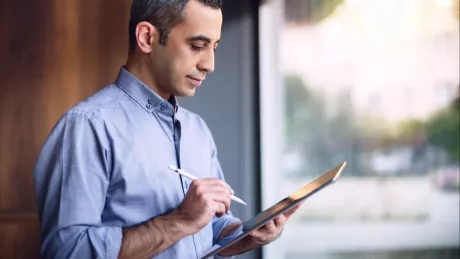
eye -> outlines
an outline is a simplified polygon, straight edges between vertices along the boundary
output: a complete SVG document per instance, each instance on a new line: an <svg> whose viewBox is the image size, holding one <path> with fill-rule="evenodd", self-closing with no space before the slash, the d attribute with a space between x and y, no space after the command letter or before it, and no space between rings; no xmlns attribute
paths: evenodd
<svg viewBox="0 0 460 259"><path fill-rule="evenodd" d="M191 46L192 50L197 51L202 51L204 48L204 46L194 45L192 44Z"/></svg>

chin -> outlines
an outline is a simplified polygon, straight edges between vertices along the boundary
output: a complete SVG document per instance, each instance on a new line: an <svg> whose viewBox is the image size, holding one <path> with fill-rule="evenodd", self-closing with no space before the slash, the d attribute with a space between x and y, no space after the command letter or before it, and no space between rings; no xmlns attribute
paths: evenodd
<svg viewBox="0 0 460 259"><path fill-rule="evenodd" d="M196 92L194 88L193 90L188 91L186 94L186 96L190 96L190 97L195 95Z"/></svg>
<svg viewBox="0 0 460 259"><path fill-rule="evenodd" d="M179 90L177 94L176 95L176 96L189 97L194 96L196 91L196 89L194 88L192 89L184 89L180 91Z"/></svg>

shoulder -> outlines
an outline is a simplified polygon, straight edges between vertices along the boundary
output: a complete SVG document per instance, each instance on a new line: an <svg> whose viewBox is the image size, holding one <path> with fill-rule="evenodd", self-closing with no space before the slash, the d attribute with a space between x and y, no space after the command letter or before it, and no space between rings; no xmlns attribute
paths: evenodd
<svg viewBox="0 0 460 259"><path fill-rule="evenodd" d="M90 139L106 142L108 137L107 136L105 128L106 123L112 116L108 116L109 113L113 113L114 107L125 101L127 96L120 88L113 84L106 86L69 109L62 114L55 124L46 141L61 141L70 138L74 140L81 139L86 139L90 142Z"/></svg>
<svg viewBox="0 0 460 259"><path fill-rule="evenodd" d="M72 117L83 117L88 119L93 123L101 124L104 119L103 114L111 110L115 107L120 105L128 96L127 94L114 84L111 84L106 86L92 95L88 97L64 113L63 118Z"/></svg>

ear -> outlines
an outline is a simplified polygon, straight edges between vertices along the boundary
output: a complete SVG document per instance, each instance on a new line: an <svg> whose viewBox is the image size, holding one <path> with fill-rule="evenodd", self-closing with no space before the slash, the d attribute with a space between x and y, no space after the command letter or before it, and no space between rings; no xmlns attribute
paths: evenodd
<svg viewBox="0 0 460 259"><path fill-rule="evenodd" d="M159 34L155 27L151 24L148 22L143 21L143 22L138 23L136 27L136 37L139 50L144 53L148 53L152 52L154 44L156 44L159 40Z"/></svg>

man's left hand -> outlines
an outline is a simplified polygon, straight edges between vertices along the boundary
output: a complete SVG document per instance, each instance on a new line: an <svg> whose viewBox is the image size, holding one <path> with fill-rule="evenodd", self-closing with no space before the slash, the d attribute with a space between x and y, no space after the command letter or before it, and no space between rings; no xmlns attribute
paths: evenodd
<svg viewBox="0 0 460 259"><path fill-rule="evenodd" d="M251 243L256 246L265 245L271 242L277 238L280 234L284 227L284 225L303 203L302 202L292 208L274 219L270 221L262 227L250 233L251 239Z"/></svg>
<svg viewBox="0 0 460 259"><path fill-rule="evenodd" d="M229 247L223 250L219 255L226 256L233 256L253 249L267 244L271 242L277 238L280 234L285 224L288 220L297 210L303 203L302 202L292 208L274 219L270 221L262 227L252 232L247 236ZM218 240L234 232L241 224L241 222L227 226L227 228L222 231L221 235Z"/></svg>

